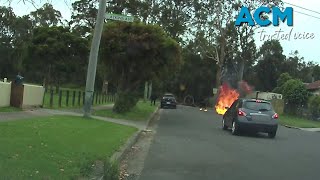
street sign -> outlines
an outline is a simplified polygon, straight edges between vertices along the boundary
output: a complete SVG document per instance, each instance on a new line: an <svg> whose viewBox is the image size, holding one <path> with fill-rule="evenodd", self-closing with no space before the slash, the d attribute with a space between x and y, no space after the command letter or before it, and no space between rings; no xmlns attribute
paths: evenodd
<svg viewBox="0 0 320 180"><path fill-rule="evenodd" d="M215 94L219 91L218 90L217 88L213 88L213 94Z"/></svg>
<svg viewBox="0 0 320 180"><path fill-rule="evenodd" d="M106 14L106 19L114 20L119 21L132 22L134 21L134 17L132 16L128 16L117 14Z"/></svg>

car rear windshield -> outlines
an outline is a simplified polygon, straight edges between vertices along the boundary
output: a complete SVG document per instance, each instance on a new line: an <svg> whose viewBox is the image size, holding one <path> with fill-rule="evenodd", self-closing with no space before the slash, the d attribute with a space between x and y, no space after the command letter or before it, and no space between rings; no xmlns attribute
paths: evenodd
<svg viewBox="0 0 320 180"><path fill-rule="evenodd" d="M171 99L175 97L171 95L170 95L165 95L164 98L170 98Z"/></svg>
<svg viewBox="0 0 320 180"><path fill-rule="evenodd" d="M244 108L251 110L258 111L271 111L272 109L272 107L270 103L264 102L251 101L247 101L245 102L244 103Z"/></svg>

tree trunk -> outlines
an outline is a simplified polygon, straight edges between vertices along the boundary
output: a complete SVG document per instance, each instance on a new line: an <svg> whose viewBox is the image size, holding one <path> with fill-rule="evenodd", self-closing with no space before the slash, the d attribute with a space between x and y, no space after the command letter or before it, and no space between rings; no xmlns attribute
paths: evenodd
<svg viewBox="0 0 320 180"><path fill-rule="evenodd" d="M219 88L221 84L221 68L218 64L218 67L216 75L216 88Z"/></svg>
<svg viewBox="0 0 320 180"><path fill-rule="evenodd" d="M144 95L144 101L147 101L148 99L148 82L145 82Z"/></svg>
<svg viewBox="0 0 320 180"><path fill-rule="evenodd" d="M243 80L243 76L245 63L244 59L241 59L239 71L238 80L241 81Z"/></svg>

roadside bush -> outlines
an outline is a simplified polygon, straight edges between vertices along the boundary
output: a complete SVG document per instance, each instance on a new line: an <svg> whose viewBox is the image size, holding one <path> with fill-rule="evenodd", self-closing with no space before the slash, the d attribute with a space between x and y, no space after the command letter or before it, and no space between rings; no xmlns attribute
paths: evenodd
<svg viewBox="0 0 320 180"><path fill-rule="evenodd" d="M132 92L128 93L119 93L117 94L115 103L113 109L114 112L118 113L122 113L130 111L137 103L139 101L139 97L137 93L133 93Z"/></svg>
<svg viewBox="0 0 320 180"><path fill-rule="evenodd" d="M299 107L306 104L308 100L309 94L304 85L300 80L292 79L290 80L289 80L282 86L283 90L283 96L287 103L286 108L286 113L293 114L291 115L296 115L298 107Z"/></svg>
<svg viewBox="0 0 320 180"><path fill-rule="evenodd" d="M119 180L120 175L120 171L119 164L116 162L111 162L110 160L106 160L104 164L104 174L103 179L106 180Z"/></svg>
<svg viewBox="0 0 320 180"><path fill-rule="evenodd" d="M313 119L317 119L320 115L320 96L312 96L309 100L308 104L309 106L309 111L311 115L312 120Z"/></svg>

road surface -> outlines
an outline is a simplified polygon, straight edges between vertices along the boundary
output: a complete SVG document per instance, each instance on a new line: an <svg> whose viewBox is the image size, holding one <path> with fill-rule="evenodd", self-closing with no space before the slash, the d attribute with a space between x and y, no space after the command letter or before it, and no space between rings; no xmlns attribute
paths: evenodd
<svg viewBox="0 0 320 180"><path fill-rule="evenodd" d="M179 106L177 110L164 110L161 115L156 134L151 145L150 150L145 161L143 170L139 180L233 180L237 179L250 180L313 180L320 179L320 133L314 132L308 132L280 127L277 135L275 139L269 139L265 134L236 136L232 136L230 132L221 130L221 117L215 114L214 111L202 112L196 108Z"/></svg>

